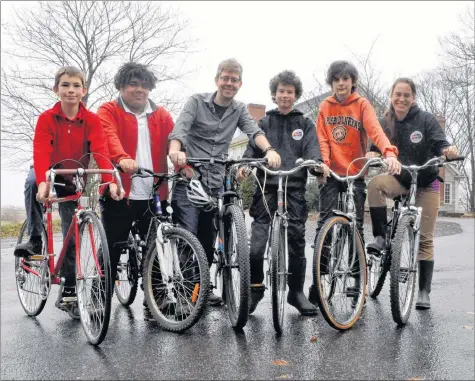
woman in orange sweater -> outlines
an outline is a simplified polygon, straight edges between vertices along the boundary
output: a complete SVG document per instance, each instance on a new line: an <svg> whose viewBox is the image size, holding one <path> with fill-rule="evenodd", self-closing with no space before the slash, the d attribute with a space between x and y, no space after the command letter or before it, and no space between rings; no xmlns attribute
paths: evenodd
<svg viewBox="0 0 475 381"><path fill-rule="evenodd" d="M359 95L356 91L358 72L354 65L346 61L336 61L331 64L327 74L326 82L332 89L332 95L328 97L321 103L317 123L317 134L321 153L324 163L340 176L356 175L364 165L364 159L351 164L354 159L364 157L367 150L368 136L380 150L387 161L389 174L400 174L401 165L396 158L398 153L397 148L391 144L379 123L375 110L367 99ZM338 207L338 194L346 188L346 184L338 181L329 176L327 180L320 190L319 217L316 232L317 237L324 222L331 216L332 210ZM363 223L364 217L364 205L366 197L366 187L363 177L355 181L355 203L357 227L364 245ZM312 303L317 304L317 289L313 284L309 291L309 299Z"/></svg>

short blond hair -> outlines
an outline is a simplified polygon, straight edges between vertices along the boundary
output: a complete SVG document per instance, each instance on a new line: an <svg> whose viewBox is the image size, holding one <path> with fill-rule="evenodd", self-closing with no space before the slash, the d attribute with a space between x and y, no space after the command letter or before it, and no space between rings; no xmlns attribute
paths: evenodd
<svg viewBox="0 0 475 381"><path fill-rule="evenodd" d="M236 59L232 58L231 59L227 59L221 62L218 67L215 79L217 80L222 72L225 71L233 72L238 74L239 75L239 79L242 80L242 76L243 70L242 66Z"/></svg>
<svg viewBox="0 0 475 381"><path fill-rule="evenodd" d="M65 75L65 74L72 77L77 77L80 79L83 86L85 89L85 76L83 72L79 69L75 67L71 66L66 66L61 68L57 71L55 75L54 86L56 88L58 88L61 76Z"/></svg>

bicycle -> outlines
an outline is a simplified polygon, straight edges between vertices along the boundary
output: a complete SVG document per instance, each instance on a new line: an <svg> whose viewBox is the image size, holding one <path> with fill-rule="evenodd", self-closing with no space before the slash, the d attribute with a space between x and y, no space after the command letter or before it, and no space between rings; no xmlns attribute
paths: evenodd
<svg viewBox="0 0 475 381"><path fill-rule="evenodd" d="M121 293L121 303L126 300L129 304L137 291L139 274L141 274L146 302L153 316L161 327L168 331L182 332L193 326L202 315L207 304L209 285L209 275L207 259L201 244L195 236L183 228L174 225L171 221L172 208L168 206L168 215L164 214L161 208L160 199L156 191L164 181L187 181L179 174L167 174L155 173L151 170L139 167L132 177L152 177L159 180L153 185L154 203L155 209L151 218L146 236L143 241L134 223L132 230L132 243L135 247L146 248L146 253L143 259L136 255L142 250L135 251L134 255L128 257L128 265L124 267L124 262L119 263L118 269L127 274L127 282L133 284L131 288L135 293L127 295ZM118 288L116 284L116 293Z"/></svg>
<svg viewBox="0 0 475 381"><path fill-rule="evenodd" d="M232 327L236 329L241 329L246 325L249 315L250 291L250 265L248 239L247 235L241 195L235 176L238 165L249 162L266 161L265 159L241 159L191 158L187 158L187 164L195 168L207 164L212 165L216 164L224 166L226 174L224 179L223 190L218 193L217 203L211 207L218 210L216 225L218 232L214 247L215 251L214 256L216 265L215 280L216 286L219 276L222 287L223 300L227 308Z"/></svg>
<svg viewBox="0 0 475 381"><path fill-rule="evenodd" d="M416 200L418 171L431 166L441 167L450 161L462 161L465 157L459 157L449 160L443 156L431 159L421 166L413 165L402 165L402 169L409 171L411 178L410 190L406 196L399 196L394 199L394 203L386 230L387 231L385 245L379 256L368 252L368 294L375 299L380 293L388 272L390 272L390 300L392 317L399 327L403 325L408 321L411 312L417 275L417 258L420 236L420 225L422 208L415 205Z"/></svg>
<svg viewBox="0 0 475 381"><path fill-rule="evenodd" d="M369 159L357 175L342 177L330 169L330 175L337 180L348 184L347 190L340 193L337 209L333 209L333 215L326 220L315 239L313 263L313 271L314 283L317 288L317 302L324 318L331 327L342 331L350 329L360 317L365 301L366 277L366 258L362 238L356 226L356 214L354 196L354 183L366 170L371 164L381 159Z"/></svg>
<svg viewBox="0 0 475 381"><path fill-rule="evenodd" d="M65 280L59 274L70 240L74 237L76 257L76 281L77 297L68 297L66 302L77 302L79 310L79 315L84 331L89 342L94 345L99 345L104 339L107 334L111 310L110 273L110 261L108 247L105 232L101 222L97 215L88 205L88 198L81 196L84 189L82 177L88 174L113 174L120 188L122 188L120 177L117 170L91 169L78 168L80 169L50 169L47 173L47 181L50 185L49 190L50 197L45 204L46 211L43 222L42 237L43 247L40 255L33 255L26 258L15 258L15 275L17 290L20 302L27 315L31 317L39 315L42 311L51 290L51 285L56 284L61 285L57 303L59 303ZM53 236L52 204L77 200L77 208L75 212L61 251L55 263ZM76 194L58 198L54 186L65 185L60 183L55 183L55 175L73 175L76 188ZM25 221L20 232L18 243L22 242L25 237L27 221ZM77 317L70 312L70 317Z"/></svg>
<svg viewBox="0 0 475 381"><path fill-rule="evenodd" d="M287 278L289 274L287 269L288 247L288 220L286 196L287 194L287 183L284 192L283 185L283 178L291 175L307 167L318 168L322 165L313 160L308 160L298 159L296 162L296 167L289 170L278 170L274 171L269 169L259 162L246 164L250 167L255 167L260 169L269 175L278 176L277 203L277 209L272 219L270 226L267 248L267 253L268 269L266 275L266 280L267 288L271 288L271 295L273 324L275 329L278 334L282 333L287 293ZM260 188L264 197L264 189Z"/></svg>

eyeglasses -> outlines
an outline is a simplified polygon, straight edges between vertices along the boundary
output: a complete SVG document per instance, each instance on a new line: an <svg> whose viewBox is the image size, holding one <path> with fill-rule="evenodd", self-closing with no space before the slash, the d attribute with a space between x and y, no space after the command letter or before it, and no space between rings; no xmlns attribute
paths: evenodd
<svg viewBox="0 0 475 381"><path fill-rule="evenodd" d="M231 83L235 84L241 81L239 80L241 79L233 77L229 77L225 76L226 77L219 77L219 79L225 83L228 83L226 82L231 81Z"/></svg>

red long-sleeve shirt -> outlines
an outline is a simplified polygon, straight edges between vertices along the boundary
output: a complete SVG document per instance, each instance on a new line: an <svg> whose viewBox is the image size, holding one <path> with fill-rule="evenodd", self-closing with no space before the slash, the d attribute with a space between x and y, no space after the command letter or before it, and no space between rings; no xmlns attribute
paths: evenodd
<svg viewBox="0 0 475 381"><path fill-rule="evenodd" d="M55 168L74 169L80 167L77 162L81 158L81 163L86 169L89 163L89 156L80 158L89 152L98 153L94 157L99 168L104 169L114 169L111 165L107 139L102 127L100 118L80 103L78 114L72 121L66 117L61 108L61 103L57 102L53 107L40 115L37 122L33 142L33 157L36 180L37 184L46 181L46 171L59 162L66 159L73 159L62 162L60 167ZM112 181L112 175L102 175L102 182Z"/></svg>

